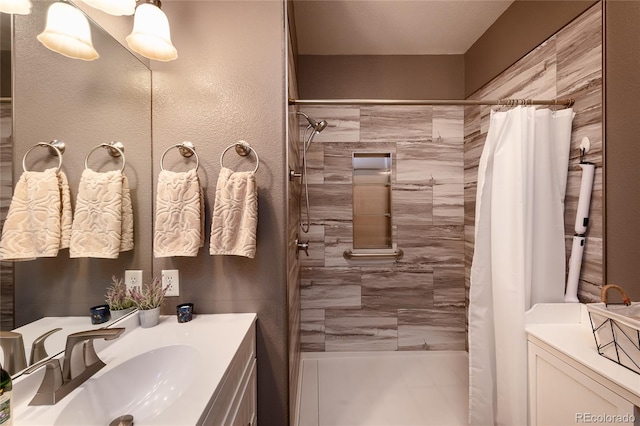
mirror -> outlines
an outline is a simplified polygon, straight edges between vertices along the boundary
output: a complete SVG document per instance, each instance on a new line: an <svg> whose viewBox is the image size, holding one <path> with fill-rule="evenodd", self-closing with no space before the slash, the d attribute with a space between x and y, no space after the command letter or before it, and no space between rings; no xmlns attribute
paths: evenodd
<svg viewBox="0 0 640 426"><path fill-rule="evenodd" d="M151 256L152 166L151 143L151 72L147 66L108 33L90 19L93 43L100 56L97 60L88 62L67 58L44 47L35 37L44 29L47 10L52 1L34 1L31 15L14 15L13 23L12 103L3 102L3 118L7 114L4 109L6 104L12 105L12 134L7 139L3 120L3 140L9 140L13 167L13 182L2 183L3 187L13 187L22 173L23 155L39 141L63 140L66 145L62 168L69 181L72 207L76 203L80 179L87 155L98 145L115 141L123 142L126 161L124 172L129 184L134 212L134 250L119 253L118 259L70 258L68 249L61 250L57 257L12 263L14 281L9 286L5 280L12 273L3 271L3 317L13 316L13 326L18 328L37 321L35 335L58 327L56 317L77 317L81 328L92 328L88 308L104 303L104 295L113 275L123 278L125 270L142 270L144 279L150 279L152 272ZM28 170L40 171L57 166L59 160L44 148L37 148L29 153L26 163ZM104 172L121 168L121 159L111 157L105 149L99 149L90 154L89 167L96 171ZM51 342L60 341L64 343L67 334L79 330L67 324L66 328L50 337ZM14 294L12 313L5 297ZM28 358L32 342L25 340L24 344ZM47 347L50 356L64 347L51 349ZM7 32L3 30L2 43L4 47Z"/></svg>

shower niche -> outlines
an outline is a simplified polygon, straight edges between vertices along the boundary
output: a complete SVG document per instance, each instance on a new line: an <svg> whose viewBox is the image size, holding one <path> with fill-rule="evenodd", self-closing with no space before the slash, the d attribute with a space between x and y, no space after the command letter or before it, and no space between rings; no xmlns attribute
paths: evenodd
<svg viewBox="0 0 640 426"><path fill-rule="evenodd" d="M352 158L353 173L352 177L353 223L353 250L346 250L343 257L350 259L361 257L397 257L401 251L397 251L393 239L392 194L391 178L392 172L392 158L391 153L362 153L354 152Z"/></svg>

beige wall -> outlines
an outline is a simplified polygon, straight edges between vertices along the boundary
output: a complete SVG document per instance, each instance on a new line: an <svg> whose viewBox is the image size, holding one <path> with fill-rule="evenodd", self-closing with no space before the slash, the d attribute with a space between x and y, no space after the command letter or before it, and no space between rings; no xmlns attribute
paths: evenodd
<svg viewBox="0 0 640 426"><path fill-rule="evenodd" d="M170 300L165 306L164 313L173 313L177 302L194 301L196 313L257 312L258 417L264 425L287 425L288 419L287 288L287 262L285 129L284 4L279 1L168 1L162 3L172 26L172 37L179 54L178 60L166 63L153 62L153 176L157 176L159 159L168 146L186 140L193 142L200 157L199 177L204 188L206 201L205 246L196 258L167 258L154 260L154 272L158 276L162 269L178 269L180 273L180 297ZM257 174L259 219L257 233L257 251L254 259L231 256L210 256L208 252L209 234L216 182L220 168L220 155L226 147L243 138L254 147L261 159ZM253 156L242 159L231 149L225 156L225 166L237 170L250 170L255 165ZM175 151L165 159L164 168L172 170L193 166L190 162L183 163Z"/></svg>
<svg viewBox="0 0 640 426"><path fill-rule="evenodd" d="M298 55L298 80L301 99L348 99L369 98L392 99L462 99L464 95L464 55L419 55L415 56L399 55L385 56L369 55Z"/></svg>
<svg viewBox="0 0 640 426"><path fill-rule="evenodd" d="M636 1L605 1L606 39L605 45L606 53L605 73L606 81L606 132L605 136L606 210L606 282L619 284L628 291L633 301L640 301L640 282L638 271L638 265L640 261L640 222L638 218L640 210L640 147L637 142L640 131L637 108L640 91L640 30L638 24L640 20L640 3Z"/></svg>
<svg viewBox="0 0 640 426"><path fill-rule="evenodd" d="M594 0L562 0L558 1L516 0L474 44L464 55L465 98L469 96L518 60L556 32L594 3Z"/></svg>
<svg viewBox="0 0 640 426"><path fill-rule="evenodd" d="M124 144L127 163L124 173L129 181L134 209L134 233L135 249L121 254L118 259L69 259L69 250L62 250L57 257L15 263L15 325L19 326L44 316L87 315L89 307L104 303L105 288L110 284L112 275L123 275L125 269L143 269L148 278L151 273L151 172L151 72L116 41L98 31L93 30L93 43L101 58L89 62L70 59L45 48L35 39L44 27L47 6L52 2L35 2L31 15L15 15L16 28L14 74L14 145L13 158L15 183L22 172L22 157L37 142L59 139L67 143L62 169L68 177L74 206L85 158L93 148L101 143L117 140ZM42 147L29 154L27 165L32 170L40 170L57 165L57 161ZM106 150L101 149L92 154L90 164L102 171L118 169L122 162L108 156Z"/></svg>

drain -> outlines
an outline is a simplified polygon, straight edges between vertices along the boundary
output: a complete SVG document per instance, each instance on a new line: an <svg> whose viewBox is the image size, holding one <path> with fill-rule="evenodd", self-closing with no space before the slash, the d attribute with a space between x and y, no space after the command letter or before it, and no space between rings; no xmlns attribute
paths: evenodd
<svg viewBox="0 0 640 426"><path fill-rule="evenodd" d="M113 420L109 425L110 426L131 426L134 424L133 421L133 416L128 414L119 417Z"/></svg>

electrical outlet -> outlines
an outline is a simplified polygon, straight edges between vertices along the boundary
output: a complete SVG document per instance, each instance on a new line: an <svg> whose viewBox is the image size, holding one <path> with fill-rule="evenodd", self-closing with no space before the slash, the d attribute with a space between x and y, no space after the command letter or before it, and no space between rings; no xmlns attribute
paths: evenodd
<svg viewBox="0 0 640 426"><path fill-rule="evenodd" d="M179 296L179 270L162 270L162 284L163 288L168 287L167 291L165 296L170 297L175 297Z"/></svg>
<svg viewBox="0 0 640 426"><path fill-rule="evenodd" d="M143 274L143 270L125 270L125 284L128 292L134 287L141 288L142 284Z"/></svg>

